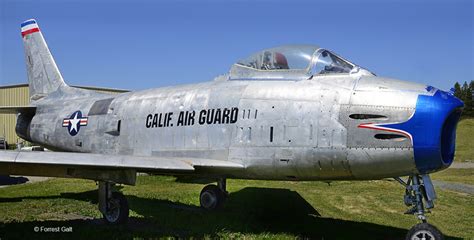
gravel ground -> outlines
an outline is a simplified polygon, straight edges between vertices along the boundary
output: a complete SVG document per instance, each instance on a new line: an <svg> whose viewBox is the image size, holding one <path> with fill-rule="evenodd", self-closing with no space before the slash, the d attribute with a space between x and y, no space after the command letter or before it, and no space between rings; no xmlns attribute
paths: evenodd
<svg viewBox="0 0 474 240"><path fill-rule="evenodd" d="M474 168L474 162L454 162L450 167L450 168L457 169L465 169Z"/></svg>
<svg viewBox="0 0 474 240"><path fill-rule="evenodd" d="M474 185L467 184L461 183L450 182L435 180L432 181L435 186L443 189L455 191L469 194L474 195Z"/></svg>

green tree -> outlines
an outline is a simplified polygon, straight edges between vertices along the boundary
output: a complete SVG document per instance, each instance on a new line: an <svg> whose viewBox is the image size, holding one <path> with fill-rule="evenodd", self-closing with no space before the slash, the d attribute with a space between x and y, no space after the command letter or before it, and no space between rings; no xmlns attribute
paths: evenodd
<svg viewBox="0 0 474 240"><path fill-rule="evenodd" d="M474 80L471 80L470 84L469 82L469 85L466 90L465 109L468 111L467 116L472 117L474 117Z"/></svg>
<svg viewBox="0 0 474 240"><path fill-rule="evenodd" d="M461 89L461 87L459 83L457 81L454 86L454 96L455 96L460 99L462 98Z"/></svg>
<svg viewBox="0 0 474 240"><path fill-rule="evenodd" d="M464 108L462 116L465 117L474 117L474 80L469 82L471 83L464 82L462 85L457 82L455 83L454 88L454 95L460 99L464 102Z"/></svg>

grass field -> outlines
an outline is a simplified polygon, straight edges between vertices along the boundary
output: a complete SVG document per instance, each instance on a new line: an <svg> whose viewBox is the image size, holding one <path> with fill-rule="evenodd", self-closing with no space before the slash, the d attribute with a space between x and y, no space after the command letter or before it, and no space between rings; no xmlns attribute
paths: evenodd
<svg viewBox="0 0 474 240"><path fill-rule="evenodd" d="M456 161L461 162L474 162L474 119L462 119L458 125L456 148Z"/></svg>
<svg viewBox="0 0 474 240"><path fill-rule="evenodd" d="M199 208L198 195L205 183L185 183L173 177L147 176L139 176L137 186L133 187L126 186L121 189L127 197L131 211L130 223L123 227L109 226L102 222L97 207L97 187L93 181L69 179L52 179L42 182L0 188L0 239L30 239L73 238L85 239L96 238L106 239L113 238L184 237L192 236L200 238L292 239L296 237L309 237L319 239L403 239L408 229L417 222L414 216L402 214L406 209L403 203L404 188L395 181L386 180L354 182L342 181L329 184L321 182L250 181L238 180L228 180L230 196L223 209L215 212L206 212ZM430 223L435 224L449 239L474 239L474 196L465 193L437 189L438 198L435 209L428 215ZM474 120L463 120L459 125L457 161L466 161L474 159L473 140ZM437 180L474 184L474 169L449 169L432 175ZM73 233L34 233L35 227L72 227Z"/></svg>

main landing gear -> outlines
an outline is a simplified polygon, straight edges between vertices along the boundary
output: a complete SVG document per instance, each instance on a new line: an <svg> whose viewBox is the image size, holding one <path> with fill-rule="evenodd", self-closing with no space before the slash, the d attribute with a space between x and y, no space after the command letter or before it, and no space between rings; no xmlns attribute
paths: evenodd
<svg viewBox="0 0 474 240"><path fill-rule="evenodd" d="M114 183L99 181L99 209L102 214L104 219L107 223L116 225L117 224L122 224L127 222L129 217L129 208L128 203L126 199L122 193L118 192L113 192Z"/></svg>
<svg viewBox="0 0 474 240"><path fill-rule="evenodd" d="M226 180L227 179L223 178L217 181L217 186L213 184L208 185L204 187L200 194L200 203L201 207L207 210L212 210L217 209L221 207L225 201L228 195L228 193L226 190Z"/></svg>
<svg viewBox="0 0 474 240"><path fill-rule="evenodd" d="M113 191L114 183L102 181L99 181L99 209L102 214L105 221L110 224L123 224L127 222L129 217L129 208L127 200L122 193ZM228 192L226 190L226 178L222 178L217 181L217 185L211 184L204 187L200 195L200 203L201 207L207 210L212 210L220 208L223 204L228 196Z"/></svg>
<svg viewBox="0 0 474 240"><path fill-rule="evenodd" d="M410 229L406 236L406 240L440 240L444 239L442 233L434 226L427 223L427 219L425 213L430 211L426 209L434 208L434 204L433 202L436 197L435 191L429 175L413 175L408 178L407 183L398 177L394 178L405 187L404 203L411 208L404 213L407 214L414 214L421 222Z"/></svg>

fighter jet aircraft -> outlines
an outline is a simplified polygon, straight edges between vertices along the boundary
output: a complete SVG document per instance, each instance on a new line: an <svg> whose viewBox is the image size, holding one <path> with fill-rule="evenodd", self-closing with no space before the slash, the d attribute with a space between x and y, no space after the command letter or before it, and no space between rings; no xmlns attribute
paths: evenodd
<svg viewBox="0 0 474 240"><path fill-rule="evenodd" d="M71 87L66 84L50 52L36 21L32 19L21 24L30 93L30 105L1 107L0 112L17 114L16 133L23 139L48 148L55 152L0 152L0 174L33 175L90 179L99 182L99 208L106 221L112 224L125 223L128 218L129 210L126 198L112 188L116 184L135 185L137 172L167 175L204 176L215 180L218 184L205 186L200 194L200 205L206 209L220 208L227 197L226 178L293 181L366 180L395 178L406 188L405 205L412 207L406 212L415 215L423 222L410 229L409 236L424 236L441 237L441 232L426 222L425 209L434 208L433 201L436 197L429 174L449 167L454 157L456 127L464 104L451 94L430 86L380 77L328 50L313 45L296 45L276 47L261 51L235 63L228 73L208 82L110 95Z"/></svg>

